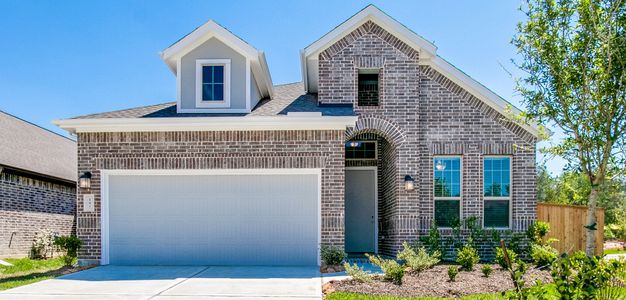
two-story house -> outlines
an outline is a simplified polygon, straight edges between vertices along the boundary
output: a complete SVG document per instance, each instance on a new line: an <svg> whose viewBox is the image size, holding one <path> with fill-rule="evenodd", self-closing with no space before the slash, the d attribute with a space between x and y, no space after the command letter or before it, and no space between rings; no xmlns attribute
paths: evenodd
<svg viewBox="0 0 626 300"><path fill-rule="evenodd" d="M509 103L437 55L436 47L374 6L368 6L301 51L302 82L274 86L263 53L211 20L163 51L162 58L177 78L177 101L56 121L57 125L78 136L78 174L81 178L77 204L77 235L86 243L80 254L81 261L104 264L215 265L319 265L319 245L336 245L351 253L394 254L405 240L416 240L435 223L444 234L458 221L475 215L485 228L522 231L535 219L535 147L538 129L512 121L507 110Z"/></svg>

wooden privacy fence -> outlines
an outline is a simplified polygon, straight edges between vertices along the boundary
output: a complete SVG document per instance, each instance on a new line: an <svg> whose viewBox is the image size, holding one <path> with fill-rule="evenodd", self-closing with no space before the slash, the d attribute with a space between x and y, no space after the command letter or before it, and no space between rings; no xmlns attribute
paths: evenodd
<svg viewBox="0 0 626 300"><path fill-rule="evenodd" d="M547 237L559 239L552 245L561 253L571 253L578 250L585 251L586 231L587 210L586 206L556 204L544 203L537 203L537 220L550 223L550 232ZM596 211L597 222L596 239L596 255L603 255L604 231L604 209L598 208Z"/></svg>

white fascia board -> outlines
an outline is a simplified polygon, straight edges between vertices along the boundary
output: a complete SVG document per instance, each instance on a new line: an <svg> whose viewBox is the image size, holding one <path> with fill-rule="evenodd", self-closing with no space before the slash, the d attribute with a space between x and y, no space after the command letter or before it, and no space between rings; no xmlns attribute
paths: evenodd
<svg viewBox="0 0 626 300"><path fill-rule="evenodd" d="M75 119L56 120L52 123L71 133L92 132L152 132L175 131L247 131L270 130L344 130L348 127L354 127L358 116L249 116L251 117L194 117L172 118L121 118L99 119Z"/></svg>
<svg viewBox="0 0 626 300"><path fill-rule="evenodd" d="M513 113L518 114L522 111L504 99L450 63L438 56L433 57L433 58L425 60L420 60L420 64L428 65L479 99L489 106L502 114L508 118L510 117L506 111L508 105L511 107ZM538 137L540 132L536 124L528 125L524 124L519 125L534 136Z"/></svg>
<svg viewBox="0 0 626 300"><path fill-rule="evenodd" d="M359 12L310 45L304 49L304 56L308 57L313 54L317 54L336 42L366 22L370 20L382 27L398 38L409 45L413 46L417 50L422 50L432 54L436 53L437 48L435 45L421 37L373 5L370 5Z"/></svg>
<svg viewBox="0 0 626 300"><path fill-rule="evenodd" d="M271 99L274 98L274 94L273 83L267 62L265 54L263 51L259 51L259 62L262 72L262 76L261 77L265 79L265 86L267 90L267 94L263 96L267 96Z"/></svg>
<svg viewBox="0 0 626 300"><path fill-rule="evenodd" d="M301 68L302 76L302 80L304 87L304 91L308 93L309 89L308 79L307 72L307 63L305 53L304 49L300 50Z"/></svg>
<svg viewBox="0 0 626 300"><path fill-rule="evenodd" d="M198 45L208 40L212 37L216 37L221 41L232 47L245 56L250 57L256 57L259 51L212 20L209 21L189 34L179 41L161 52L162 59L166 61L175 56L183 56L187 53L192 50Z"/></svg>

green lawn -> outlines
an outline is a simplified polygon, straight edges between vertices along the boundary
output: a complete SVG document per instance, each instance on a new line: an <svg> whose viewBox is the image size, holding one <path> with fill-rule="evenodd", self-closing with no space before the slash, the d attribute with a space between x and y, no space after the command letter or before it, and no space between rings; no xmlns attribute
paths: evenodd
<svg viewBox="0 0 626 300"><path fill-rule="evenodd" d="M32 283L56 277L62 274L62 271L65 270L63 261L59 258L44 260L35 260L27 258L23 258L19 259L2 259L14 265L12 266L4 266L0 265L0 290L4 290Z"/></svg>
<svg viewBox="0 0 626 300"><path fill-rule="evenodd" d="M605 255L610 254L626 254L626 250L610 249L608 250L604 250L604 253Z"/></svg>

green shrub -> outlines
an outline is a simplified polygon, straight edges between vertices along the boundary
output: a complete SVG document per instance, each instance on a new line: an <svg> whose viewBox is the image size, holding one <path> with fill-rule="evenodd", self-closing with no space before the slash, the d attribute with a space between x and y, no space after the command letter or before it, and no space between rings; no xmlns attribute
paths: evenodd
<svg viewBox="0 0 626 300"><path fill-rule="evenodd" d="M492 265L483 265L481 269L482 274L483 272L484 277L488 277L487 278L492 274L493 270L491 266Z"/></svg>
<svg viewBox="0 0 626 300"><path fill-rule="evenodd" d="M478 251L470 245L468 244L458 251L457 256L456 262L461 265L464 269L469 271L473 270L474 265L478 263L480 258L479 259Z"/></svg>
<svg viewBox="0 0 626 300"><path fill-rule="evenodd" d="M404 260L406 265L416 272L420 272L430 268L436 264L440 261L440 252L437 250L430 256L424 247L420 247L416 253L410 245L406 241L403 244L404 249L397 254L397 259Z"/></svg>
<svg viewBox="0 0 626 300"><path fill-rule="evenodd" d="M562 299L592 299L599 295L601 290L609 287L620 286L624 284L619 278L618 273L626 267L626 263L622 261L612 260L604 260L600 257L587 257L584 252L580 251L559 260L553 264L551 273L554 284L559 292Z"/></svg>
<svg viewBox="0 0 626 300"><path fill-rule="evenodd" d="M341 248L333 246L323 245L321 248L320 252L322 261L327 265L340 265L343 261L346 255L344 251Z"/></svg>
<svg viewBox="0 0 626 300"><path fill-rule="evenodd" d="M429 232L428 230L428 235L420 237L420 241L425 245L430 255L437 253L438 251L441 255L441 236L438 228L435 222L433 222L430 227Z"/></svg>
<svg viewBox="0 0 626 300"><path fill-rule="evenodd" d="M384 259L378 256L366 254L366 257L375 265L381 268L384 274L384 279L391 281L395 284L402 285L402 279L404 275L405 267L396 261L392 259Z"/></svg>
<svg viewBox="0 0 626 300"><path fill-rule="evenodd" d="M548 223L540 221L536 221L529 226L527 230L527 236L531 243L544 245L543 240L549 232L550 230L550 226Z"/></svg>
<svg viewBox="0 0 626 300"><path fill-rule="evenodd" d="M507 263L505 258L504 251L501 247L497 247L496 250L495 258L495 262L504 269L508 269L509 267ZM514 262L517 258L517 254L511 249L507 249L507 253L509 258L511 262Z"/></svg>
<svg viewBox="0 0 626 300"><path fill-rule="evenodd" d="M551 265L558 257L558 251L549 245L545 245L533 244L531 246L531 257L534 263L538 266L546 266Z"/></svg>
<svg viewBox="0 0 626 300"><path fill-rule="evenodd" d="M599 290L596 294L596 300L626 300L626 288L620 287L606 287L608 288L603 288Z"/></svg>
<svg viewBox="0 0 626 300"><path fill-rule="evenodd" d="M344 263L344 267L347 275L351 276L353 280L363 283L366 282L371 282L372 280L371 274L369 271L365 271L362 267L359 267L355 262L354 266L349 263Z"/></svg>
<svg viewBox="0 0 626 300"><path fill-rule="evenodd" d="M449 266L447 273L449 277L449 281L455 281L455 279L459 271L459 268L456 266Z"/></svg>
<svg viewBox="0 0 626 300"><path fill-rule="evenodd" d="M54 245L66 253L63 257L64 263L68 266L73 265L75 259L76 259L78 251L82 245L82 241L75 236L56 236L54 239Z"/></svg>

